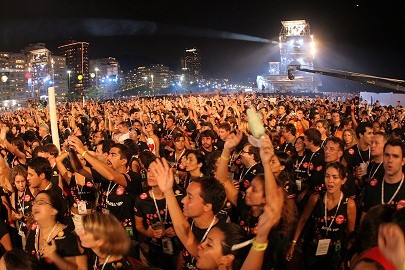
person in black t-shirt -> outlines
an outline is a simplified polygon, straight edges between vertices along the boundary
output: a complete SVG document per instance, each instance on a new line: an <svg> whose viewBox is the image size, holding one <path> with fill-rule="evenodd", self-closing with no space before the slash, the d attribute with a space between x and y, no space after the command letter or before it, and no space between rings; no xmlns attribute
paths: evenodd
<svg viewBox="0 0 405 270"><path fill-rule="evenodd" d="M112 146L107 157L107 164L106 164L87 152L78 137L69 136L70 144L89 164L93 166L91 173L95 179L99 179L101 183L102 197L102 205L101 205L103 212L107 212L113 214L122 224L125 228L128 234L136 239L137 238L134 221L134 203L136 196L142 193L141 175L126 169L131 158L131 154L127 146L117 143Z"/></svg>
<svg viewBox="0 0 405 270"><path fill-rule="evenodd" d="M356 128L356 135L358 142L357 144L345 150L343 157L342 163L347 166L347 167L352 174L358 176L365 176L369 160L371 159L370 146L371 142L373 127L370 122L361 122Z"/></svg>
<svg viewBox="0 0 405 270"><path fill-rule="evenodd" d="M371 207L381 204L389 204L396 205L397 209L405 207L405 193L404 174L401 167L405 164L405 144L401 141L397 139L391 139L384 145L384 153L383 164L385 172L383 178L379 179L374 178L366 185L363 200L362 214L365 215Z"/></svg>

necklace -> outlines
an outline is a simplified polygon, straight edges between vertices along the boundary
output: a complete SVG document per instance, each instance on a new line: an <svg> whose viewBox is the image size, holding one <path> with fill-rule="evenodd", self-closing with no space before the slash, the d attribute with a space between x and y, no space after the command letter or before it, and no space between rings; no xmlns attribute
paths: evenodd
<svg viewBox="0 0 405 270"><path fill-rule="evenodd" d="M105 266L108 262L111 257L111 255L108 255L105 261L102 266L101 270L103 270ZM98 260L98 256L96 256L96 257L93 268L95 270L99 269L98 268L97 264Z"/></svg>
<svg viewBox="0 0 405 270"><path fill-rule="evenodd" d="M384 196L384 185L385 181L384 178L382 182L381 193L381 204L391 204L391 203L398 193L402 186L404 181L404 175L403 173L402 179L397 189L391 198L387 203L385 203Z"/></svg>
<svg viewBox="0 0 405 270"><path fill-rule="evenodd" d="M40 259L39 251L41 251L43 251L45 246L48 244L51 239L51 236L56 228L58 226L59 222L57 222L52 229L48 235L45 243L41 249L39 250L40 242L39 236L40 232L39 225L36 229L35 240L35 248L38 259Z"/></svg>
<svg viewBox="0 0 405 270"><path fill-rule="evenodd" d="M365 163L365 162L362 156L358 145L357 147L358 153L363 163ZM367 161L370 160L371 155L370 148L368 148L368 157Z"/></svg>

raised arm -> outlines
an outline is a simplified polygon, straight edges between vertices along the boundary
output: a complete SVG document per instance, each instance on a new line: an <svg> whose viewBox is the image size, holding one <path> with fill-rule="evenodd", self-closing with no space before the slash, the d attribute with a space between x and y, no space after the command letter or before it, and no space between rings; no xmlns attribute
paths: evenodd
<svg viewBox="0 0 405 270"><path fill-rule="evenodd" d="M110 181L112 181L124 187L127 187L127 181L125 178L124 174L118 172L106 164L99 160L94 156L88 152L87 151L80 140L80 139L74 136L69 136L68 140L70 140L69 144L75 149L78 154L82 155L82 156L87 162L93 166L93 168L105 178Z"/></svg>
<svg viewBox="0 0 405 270"><path fill-rule="evenodd" d="M233 184L231 179L228 179L228 165L232 150L239 144L242 138L243 134L240 130L236 134L232 133L228 136L225 142L224 147L219 162L217 170L215 174L215 178L223 184L226 191L227 198L233 205L237 205L238 190Z"/></svg>
<svg viewBox="0 0 405 270"><path fill-rule="evenodd" d="M192 231L191 227L189 223L185 217L178 203L173 190L173 185L174 179L173 172L168 163L165 159L157 159L148 167L154 175L157 180L159 187L165 196L167 205L169 210L173 225L175 231L180 240L191 255L195 257L197 254L197 248L199 243Z"/></svg>
<svg viewBox="0 0 405 270"><path fill-rule="evenodd" d="M72 176L72 173L68 171L63 163L63 160L68 157L69 153L64 151L55 159L57 168L60 174L65 181L69 184Z"/></svg>

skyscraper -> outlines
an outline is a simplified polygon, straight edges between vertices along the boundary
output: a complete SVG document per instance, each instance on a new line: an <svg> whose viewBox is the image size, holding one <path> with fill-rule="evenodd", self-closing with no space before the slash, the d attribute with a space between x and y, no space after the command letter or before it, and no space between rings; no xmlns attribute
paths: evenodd
<svg viewBox="0 0 405 270"><path fill-rule="evenodd" d="M182 74L183 72L186 77L186 81L190 83L199 81L202 77L201 68L201 58L200 51L196 48L185 49L185 54L183 58L181 60Z"/></svg>
<svg viewBox="0 0 405 270"><path fill-rule="evenodd" d="M85 42L81 42L70 40L65 44L58 47L61 53L66 59L66 63L67 67L70 72L69 80L70 90L81 93L85 89L90 88L89 71L89 43Z"/></svg>
<svg viewBox="0 0 405 270"><path fill-rule="evenodd" d="M27 84L26 60L23 54L14 53L8 52L0 52L0 75L1 79L0 86L0 100L18 99L19 100L26 98Z"/></svg>

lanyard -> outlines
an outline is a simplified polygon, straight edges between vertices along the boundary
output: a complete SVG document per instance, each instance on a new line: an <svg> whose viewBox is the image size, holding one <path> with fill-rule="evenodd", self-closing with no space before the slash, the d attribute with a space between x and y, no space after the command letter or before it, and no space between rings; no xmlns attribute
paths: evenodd
<svg viewBox="0 0 405 270"><path fill-rule="evenodd" d="M112 184L111 180L107 189L106 196L106 202L109 202L108 198L113 189L115 188L116 184L115 182L113 186L112 187L113 188L110 188L111 186L111 182Z"/></svg>
<svg viewBox="0 0 405 270"><path fill-rule="evenodd" d="M391 204L391 203L398 193L402 186L404 181L404 173L401 181L397 189L391 198L387 203L385 203L384 198L384 186L385 180L382 181L381 194L381 204Z"/></svg>
<svg viewBox="0 0 405 270"><path fill-rule="evenodd" d="M247 174L248 174L252 167L256 165L258 163L255 163L249 167L243 175L241 174L239 178L240 181L242 181Z"/></svg>
<svg viewBox="0 0 405 270"><path fill-rule="evenodd" d="M362 157L361 153L359 149L359 146L357 146L358 153L363 163L365 163L365 162ZM368 150L368 157L369 155L368 160L370 160L371 155L370 151L370 147Z"/></svg>
<svg viewBox="0 0 405 270"><path fill-rule="evenodd" d="M154 202L158 217L160 222L164 224L166 224L167 219L167 215L168 211L167 212L168 205L167 207L167 203L166 201L165 212L165 217L164 222L162 219L160 213L160 211L157 204L155 196L153 190L151 190L152 196L152 198Z"/></svg>
<svg viewBox="0 0 405 270"><path fill-rule="evenodd" d="M22 199L22 200L19 197L17 201L20 207L24 217L25 215L24 209L25 207L25 198L27 187L26 187L23 194ZM17 198L18 196L18 191L17 193ZM22 201L22 203L20 202Z"/></svg>
<svg viewBox="0 0 405 270"><path fill-rule="evenodd" d="M343 198L343 192L341 192L341 193L338 205L334 216L332 216L332 218L331 222L328 227L327 220L327 194L325 194L325 200L324 198L325 208L325 217L324 215L325 221L325 226L327 227L326 234L327 235L332 225L335 220L337 214L340 207L341 202Z"/></svg>
<svg viewBox="0 0 405 270"><path fill-rule="evenodd" d="M86 182L85 183L86 178L84 178L84 184L81 188L80 190L80 186L77 184L77 180L76 182L76 186L78 191L79 199L82 200L82 196L80 195L82 195L84 186Z"/></svg>
<svg viewBox="0 0 405 270"><path fill-rule="evenodd" d="M301 166L306 156L306 154L305 154L298 165L297 164L296 171L299 170L299 169Z"/></svg>
<svg viewBox="0 0 405 270"><path fill-rule="evenodd" d="M108 255L101 269L102 270L103 270L105 266L108 262L111 257L111 255ZM97 255L94 263L93 269L98 269L97 263L98 259L98 257Z"/></svg>
<svg viewBox="0 0 405 270"><path fill-rule="evenodd" d="M39 226L36 229L35 240L34 244L38 259L40 259L39 250L40 237L39 236L40 231ZM53 233L57 226L58 226L59 222L57 222L52 229L48 235L45 243L46 246L49 242L51 238L52 233ZM43 250L43 249L44 248L40 249Z"/></svg>
<svg viewBox="0 0 405 270"><path fill-rule="evenodd" d="M310 169L310 165L314 156L321 148L318 149L318 150L312 153L308 163L307 171L307 175L310 176L312 175L309 173Z"/></svg>
<svg viewBox="0 0 405 270"><path fill-rule="evenodd" d="M175 150L174 156L175 160L175 164L174 168L177 169L178 164L181 158L185 152L186 149L184 148L179 157L178 159L176 156L176 152Z"/></svg>
<svg viewBox="0 0 405 270"><path fill-rule="evenodd" d="M216 217L214 216L212 221L205 233L202 238L200 242L200 243L204 242L204 241L206 238L209 232L212 228L215 222ZM191 231L192 231L194 223L194 219L191 225ZM193 264L194 262L194 256L191 261L192 261Z"/></svg>
<svg viewBox="0 0 405 270"><path fill-rule="evenodd" d="M375 163L373 163L373 165L371 169L370 170L370 175L371 175L368 179L368 181L372 180L374 176L378 170L382 163L383 162L381 162L374 171L373 173L373 171Z"/></svg>

